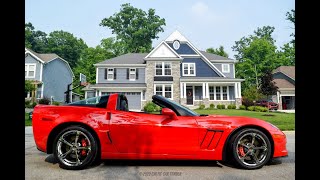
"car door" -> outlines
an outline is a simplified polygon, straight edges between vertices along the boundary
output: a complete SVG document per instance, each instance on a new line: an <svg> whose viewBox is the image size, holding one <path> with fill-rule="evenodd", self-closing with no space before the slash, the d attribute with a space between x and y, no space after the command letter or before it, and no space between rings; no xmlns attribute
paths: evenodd
<svg viewBox="0 0 320 180"><path fill-rule="evenodd" d="M176 120L172 120L169 116L158 114L151 114L135 112L117 111L113 112L110 119L110 134L112 141L118 152L123 153L153 154L179 154L183 155L190 154L194 154L199 147L198 144L198 134L196 120L192 117L180 117Z"/></svg>

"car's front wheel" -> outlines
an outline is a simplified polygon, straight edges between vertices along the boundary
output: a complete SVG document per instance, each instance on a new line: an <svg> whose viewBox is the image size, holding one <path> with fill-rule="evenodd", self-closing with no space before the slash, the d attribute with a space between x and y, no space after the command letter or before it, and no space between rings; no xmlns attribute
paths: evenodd
<svg viewBox="0 0 320 180"><path fill-rule="evenodd" d="M243 129L238 132L232 137L232 141L229 147L231 151L233 162L238 166L242 168L249 169L255 169L260 168L263 166L270 160L272 152L272 147L270 141L266 135L261 131L257 129L249 128L245 129Z"/></svg>
<svg viewBox="0 0 320 180"><path fill-rule="evenodd" d="M54 156L58 161L61 168L75 170L81 169L85 168L95 161L98 151L97 141L90 132L86 129L80 126L74 126L76 125L65 128L61 131L56 138L53 145L53 150Z"/></svg>

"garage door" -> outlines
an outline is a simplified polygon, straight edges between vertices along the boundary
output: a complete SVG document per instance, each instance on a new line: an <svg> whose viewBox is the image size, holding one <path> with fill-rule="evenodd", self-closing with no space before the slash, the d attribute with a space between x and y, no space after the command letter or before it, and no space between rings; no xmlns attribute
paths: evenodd
<svg viewBox="0 0 320 180"><path fill-rule="evenodd" d="M141 92L104 92L100 93L103 95L107 94L116 93L123 94L127 97L128 101L129 110L141 110Z"/></svg>

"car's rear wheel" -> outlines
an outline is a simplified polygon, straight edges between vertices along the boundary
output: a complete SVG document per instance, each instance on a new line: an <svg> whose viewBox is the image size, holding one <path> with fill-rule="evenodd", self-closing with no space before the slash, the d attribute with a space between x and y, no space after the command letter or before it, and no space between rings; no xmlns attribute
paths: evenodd
<svg viewBox="0 0 320 180"><path fill-rule="evenodd" d="M98 151L97 141L90 132L86 129L80 126L74 126L76 125L65 128L58 135L54 141L53 148L54 157L58 160L60 167L66 169L76 170L85 168L95 161Z"/></svg>
<svg viewBox="0 0 320 180"><path fill-rule="evenodd" d="M238 167L248 169L255 169L260 168L266 164L270 160L272 151L272 147L270 141L266 135L261 131L257 129L250 128L246 128L241 130L235 134L231 139L232 140L229 147L232 155L232 159Z"/></svg>

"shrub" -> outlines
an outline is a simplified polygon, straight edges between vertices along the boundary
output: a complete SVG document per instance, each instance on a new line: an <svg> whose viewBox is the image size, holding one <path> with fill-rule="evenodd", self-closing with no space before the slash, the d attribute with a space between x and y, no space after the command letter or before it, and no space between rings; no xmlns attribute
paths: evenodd
<svg viewBox="0 0 320 180"><path fill-rule="evenodd" d="M158 106L152 102L147 102L143 109L144 109L145 112L152 112L161 111L161 107Z"/></svg>
<svg viewBox="0 0 320 180"><path fill-rule="evenodd" d="M232 104L231 104L226 107L229 109L236 109L236 105Z"/></svg>
<svg viewBox="0 0 320 180"><path fill-rule="evenodd" d="M218 106L217 104L217 109L225 109L225 105L223 104L219 104Z"/></svg>
<svg viewBox="0 0 320 180"><path fill-rule="evenodd" d="M212 102L210 105L210 109L214 109L215 106Z"/></svg>
<svg viewBox="0 0 320 180"><path fill-rule="evenodd" d="M204 104L200 104L199 109L201 110L205 109L205 105Z"/></svg>
<svg viewBox="0 0 320 180"><path fill-rule="evenodd" d="M50 104L50 99L46 97L43 98L39 100L39 104L43 104L48 105Z"/></svg>
<svg viewBox="0 0 320 180"><path fill-rule="evenodd" d="M248 99L244 97L242 99L242 104L247 107L251 106L255 106L254 105L253 101Z"/></svg>
<svg viewBox="0 0 320 180"><path fill-rule="evenodd" d="M255 106L250 106L246 108L250 111L254 111L255 110Z"/></svg>
<svg viewBox="0 0 320 180"><path fill-rule="evenodd" d="M60 105L60 103L56 101L55 101L51 104L58 106Z"/></svg>
<svg viewBox="0 0 320 180"><path fill-rule="evenodd" d="M25 100L25 106L27 109L30 105L31 101L29 100Z"/></svg>
<svg viewBox="0 0 320 180"><path fill-rule="evenodd" d="M240 105L239 109L242 110L246 110L246 106L244 105Z"/></svg>
<svg viewBox="0 0 320 180"><path fill-rule="evenodd" d="M258 112L266 112L269 110L265 107L259 106L253 106L255 107L254 110Z"/></svg>
<svg viewBox="0 0 320 180"><path fill-rule="evenodd" d="M38 104L35 102L33 102L30 107L33 108Z"/></svg>

